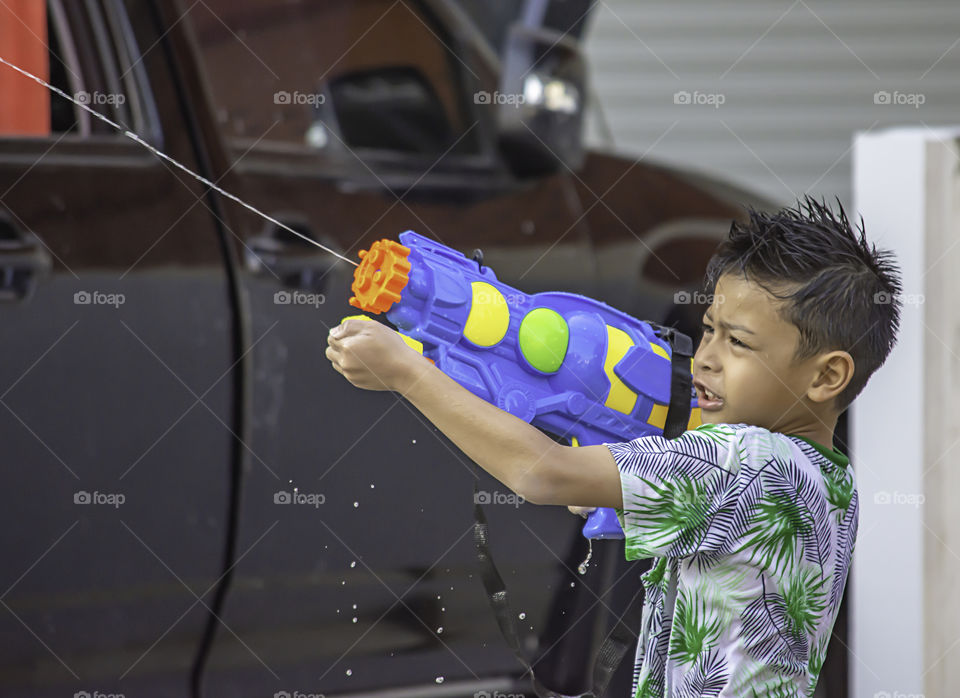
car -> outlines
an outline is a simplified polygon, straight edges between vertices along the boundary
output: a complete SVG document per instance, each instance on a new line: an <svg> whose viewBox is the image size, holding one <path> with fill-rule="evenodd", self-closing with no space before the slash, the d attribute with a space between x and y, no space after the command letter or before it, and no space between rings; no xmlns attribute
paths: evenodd
<svg viewBox="0 0 960 698"><path fill-rule="evenodd" d="M5 572L0 613L0 695L257 696L427 696L530 695L530 679L503 640L482 588L473 537L473 485L476 480L490 523L491 545L539 679L556 691L585 691L590 661L616 615L634 593L646 564L624 561L621 542L597 540L587 573L576 572L588 550L580 519L562 508L525 504L474 465L399 395L355 390L324 359L327 331L349 314L353 264L374 241L411 229L484 261L502 281L528 293L560 290L584 294L644 319L668 323L695 337L704 303L696 294L708 258L744 205L771 206L752 193L689 171L583 145L587 72L576 32L508 17L501 43L484 34L473 6L442 0L329 0L320 4L258 0L96 0L80 3L8 0L2 57L34 73L117 124L120 130L0 64L6 111L0 109L0 342L0 436L6 448L0 527ZM630 690L632 649L611 683L610 696ZM227 197L172 163L173 159L243 202Z"/></svg>

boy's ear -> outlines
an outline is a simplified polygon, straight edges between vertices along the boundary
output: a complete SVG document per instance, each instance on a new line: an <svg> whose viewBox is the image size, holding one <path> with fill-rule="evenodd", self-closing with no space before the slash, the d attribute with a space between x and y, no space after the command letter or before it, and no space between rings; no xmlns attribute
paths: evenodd
<svg viewBox="0 0 960 698"><path fill-rule="evenodd" d="M852 356L846 351L837 350L823 354L816 362L816 375L807 393L811 400L818 402L823 402L831 400L841 393L853 378L855 366Z"/></svg>

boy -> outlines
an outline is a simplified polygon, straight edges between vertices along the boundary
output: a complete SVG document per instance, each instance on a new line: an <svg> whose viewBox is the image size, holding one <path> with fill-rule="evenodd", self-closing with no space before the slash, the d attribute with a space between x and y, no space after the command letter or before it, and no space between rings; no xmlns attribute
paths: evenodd
<svg viewBox="0 0 960 698"><path fill-rule="evenodd" d="M656 558L642 580L646 593L633 684L634 696L812 696L843 593L857 532L858 500L853 471L846 456L832 445L836 421L892 350L899 324L901 282L891 252L868 246L861 222L859 237L852 229L841 206L838 214L807 196L803 202L772 214L750 210L747 223L736 222L708 265L704 289L711 301L703 319L703 337L694 357L693 376L704 424L671 440L658 436L577 448L560 445L532 426L465 390L380 323L348 321L331 330L326 355L334 367L358 388L398 391L476 462L511 489L536 504L615 508L624 531L626 559Z"/></svg>

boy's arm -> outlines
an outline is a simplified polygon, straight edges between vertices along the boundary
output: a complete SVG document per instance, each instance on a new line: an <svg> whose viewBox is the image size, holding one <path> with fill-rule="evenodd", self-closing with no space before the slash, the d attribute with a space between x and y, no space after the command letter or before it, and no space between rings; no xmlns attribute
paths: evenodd
<svg viewBox="0 0 960 698"><path fill-rule="evenodd" d="M326 355L333 367L355 386L372 390L393 390L404 396L468 456L497 479L532 503L608 507L622 507L620 474L615 460L606 445L568 447L557 443L533 426L471 393L406 344L398 334L380 323L348 319L330 331Z"/></svg>
<svg viewBox="0 0 960 698"><path fill-rule="evenodd" d="M528 423L473 394L427 361L416 361L406 381L401 383L399 392L435 425L469 457L493 476L532 503L543 504L612 507L622 508L622 497L619 470L608 448L602 445L571 447L559 444Z"/></svg>

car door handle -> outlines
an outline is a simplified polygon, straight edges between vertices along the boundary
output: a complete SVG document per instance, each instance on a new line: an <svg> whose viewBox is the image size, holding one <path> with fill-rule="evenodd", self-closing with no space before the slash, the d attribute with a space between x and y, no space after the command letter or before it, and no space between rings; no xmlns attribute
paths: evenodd
<svg viewBox="0 0 960 698"><path fill-rule="evenodd" d="M30 299L39 277L46 275L51 269L51 255L35 234L22 228L5 215L0 214L0 302L23 302Z"/></svg>
<svg viewBox="0 0 960 698"><path fill-rule="evenodd" d="M248 240L246 252L247 266L253 273L260 275L274 275L285 286L322 293L329 282L328 274L340 260L334 255L321 249L298 237L274 223L268 223L263 233ZM330 238L318 239L310 227L297 219L277 219L300 234L336 250L336 242Z"/></svg>

